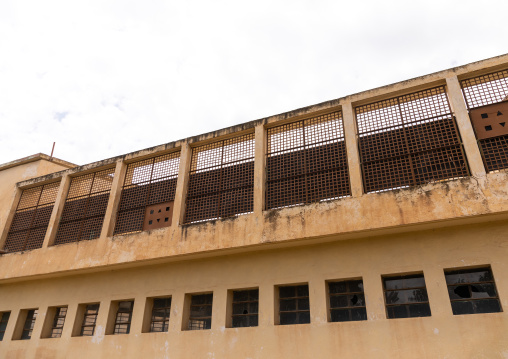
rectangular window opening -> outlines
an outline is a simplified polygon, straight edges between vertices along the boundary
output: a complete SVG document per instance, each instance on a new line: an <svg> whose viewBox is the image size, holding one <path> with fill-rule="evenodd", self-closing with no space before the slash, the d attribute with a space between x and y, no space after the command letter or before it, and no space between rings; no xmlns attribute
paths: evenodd
<svg viewBox="0 0 508 359"><path fill-rule="evenodd" d="M246 327L253 327L258 326L259 291L258 289L250 289L246 290L232 290L232 318L231 327L235 328Z"/></svg>
<svg viewBox="0 0 508 359"><path fill-rule="evenodd" d="M207 294L195 294L190 296L190 305L188 325L187 330L202 330L211 329L213 296L213 293L209 293Z"/></svg>
<svg viewBox="0 0 508 359"><path fill-rule="evenodd" d="M424 317L431 316L431 312L424 278L423 274L412 274L414 275L390 276L383 277L383 283L384 293L387 315L388 319L399 318Z"/></svg>
<svg viewBox="0 0 508 359"><path fill-rule="evenodd" d="M305 324L310 323L310 310L309 293L308 284L303 285L287 286L278 286L279 308L279 325Z"/></svg>
<svg viewBox="0 0 508 359"><path fill-rule="evenodd" d="M334 281L328 282L330 321L333 322L356 321L367 320L367 316L364 291L363 285L363 281L361 280Z"/></svg>
<svg viewBox="0 0 508 359"><path fill-rule="evenodd" d="M153 302L151 315L150 328L150 332L168 332L172 298L170 297L162 297L160 298L152 298Z"/></svg>

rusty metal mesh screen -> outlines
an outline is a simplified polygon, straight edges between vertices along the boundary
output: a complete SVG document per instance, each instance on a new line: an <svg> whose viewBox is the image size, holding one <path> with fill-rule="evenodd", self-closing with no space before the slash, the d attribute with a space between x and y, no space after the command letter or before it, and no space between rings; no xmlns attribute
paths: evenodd
<svg viewBox="0 0 508 359"><path fill-rule="evenodd" d="M128 165L125 179L122 191L118 214L114 234L137 232L142 231L146 207L152 205L174 200L180 162L180 151L167 154L135 162Z"/></svg>
<svg viewBox="0 0 508 359"><path fill-rule="evenodd" d="M267 209L279 208L320 201L334 199L350 195L350 187L341 110L327 114L267 129L267 176L266 205Z"/></svg>
<svg viewBox="0 0 508 359"><path fill-rule="evenodd" d="M480 107L504 101L508 101L508 70L504 70L460 81L467 107L469 110ZM479 145L486 168L489 172L498 170L508 168L508 134L495 137L478 140Z"/></svg>
<svg viewBox="0 0 508 359"><path fill-rule="evenodd" d="M185 223L189 223L232 216L253 212L254 157L255 142L253 133L233 138L193 148L185 214Z"/></svg>
<svg viewBox="0 0 508 359"><path fill-rule="evenodd" d="M406 187L440 180L463 177L469 174L458 130L448 102L444 87L439 87L361 106L355 108L359 135L358 144L360 153L365 192L374 192Z"/></svg>
<svg viewBox="0 0 508 359"><path fill-rule="evenodd" d="M99 237L101 230L108 202L115 171L114 168L107 169L72 178L62 214L55 241L55 244L60 244L74 242L82 240L91 240Z"/></svg>
<svg viewBox="0 0 508 359"><path fill-rule="evenodd" d="M58 191L60 182L56 182L24 190L23 191L14 216L6 241L4 248L6 251L13 252L41 248L43 243Z"/></svg>

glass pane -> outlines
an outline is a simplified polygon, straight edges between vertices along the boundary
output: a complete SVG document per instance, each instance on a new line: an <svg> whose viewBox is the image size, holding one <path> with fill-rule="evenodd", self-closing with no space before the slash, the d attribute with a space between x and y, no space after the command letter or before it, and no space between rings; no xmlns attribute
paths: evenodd
<svg viewBox="0 0 508 359"><path fill-rule="evenodd" d="M250 290L249 293L249 299L252 300L258 300L259 298L259 290L257 289L253 289L255 290Z"/></svg>
<svg viewBox="0 0 508 359"><path fill-rule="evenodd" d="M475 284L471 285L472 298L486 298L493 297L497 296L497 295L494 284L493 283L491 284Z"/></svg>
<svg viewBox="0 0 508 359"><path fill-rule="evenodd" d="M280 324L283 325L293 324L297 324L297 314L293 312L294 313L280 313Z"/></svg>
<svg viewBox="0 0 508 359"><path fill-rule="evenodd" d="M305 324L310 323L310 312L299 312L298 315L298 323L301 324Z"/></svg>
<svg viewBox="0 0 508 359"><path fill-rule="evenodd" d="M189 322L189 330L199 330L210 329L211 327L211 318L209 319L191 319Z"/></svg>
<svg viewBox="0 0 508 359"><path fill-rule="evenodd" d="M83 325L95 325L96 315L91 315L89 316L85 316L84 318Z"/></svg>
<svg viewBox="0 0 508 359"><path fill-rule="evenodd" d="M233 304L233 314L249 314L249 304L247 303L242 303L238 304Z"/></svg>
<svg viewBox="0 0 508 359"><path fill-rule="evenodd" d="M154 308L161 308L170 307L171 305L171 297L167 297L169 298L154 298L153 305Z"/></svg>
<svg viewBox="0 0 508 359"><path fill-rule="evenodd" d="M367 320L367 317L366 308L355 308L350 310L351 312L352 320L354 321Z"/></svg>
<svg viewBox="0 0 508 359"><path fill-rule="evenodd" d="M471 296L470 289L468 285L461 285L457 286L450 286L448 287L448 291L450 299L457 299L470 298Z"/></svg>
<svg viewBox="0 0 508 359"><path fill-rule="evenodd" d="M117 313L116 322L117 323L125 323L130 321L130 313Z"/></svg>
<svg viewBox="0 0 508 359"><path fill-rule="evenodd" d="M352 295L349 295L348 297L348 301L350 306L365 306L365 301L364 294L356 294Z"/></svg>
<svg viewBox="0 0 508 359"><path fill-rule="evenodd" d="M469 281L467 277L467 274L463 274L457 273L455 274L445 274L446 282L448 285L453 284L457 284L468 283Z"/></svg>
<svg viewBox="0 0 508 359"><path fill-rule="evenodd" d="M123 301L118 303L118 311L124 312L128 312L132 310L133 301Z"/></svg>
<svg viewBox="0 0 508 359"><path fill-rule="evenodd" d="M258 302L254 302L249 304L249 314L253 314L258 313Z"/></svg>
<svg viewBox="0 0 508 359"><path fill-rule="evenodd" d="M430 316L431 314L430 310L430 306L427 304L410 304L412 305L408 305L409 311L411 317L423 317Z"/></svg>
<svg viewBox="0 0 508 359"><path fill-rule="evenodd" d="M363 282L360 280L356 280L358 281L350 281L349 284L349 292L363 292Z"/></svg>
<svg viewBox="0 0 508 359"><path fill-rule="evenodd" d="M388 317L389 318L407 318L408 316L408 312L406 308L407 307L402 305L400 306L391 306L387 307Z"/></svg>
<svg viewBox="0 0 508 359"><path fill-rule="evenodd" d="M329 292L330 294L339 293L345 293L347 290L346 282L330 282L329 285Z"/></svg>
<svg viewBox="0 0 508 359"><path fill-rule="evenodd" d="M191 309L190 316L193 317L204 317L211 316L212 306L208 305L202 305L200 306L192 306Z"/></svg>
<svg viewBox="0 0 508 359"><path fill-rule="evenodd" d="M165 319L165 315L166 313L164 309L160 310L154 309L152 312L152 321L162 321Z"/></svg>
<svg viewBox="0 0 508 359"><path fill-rule="evenodd" d="M246 316L236 316L234 317L233 318L232 325L234 328L239 327L247 327L249 326L248 317Z"/></svg>
<svg viewBox="0 0 508 359"><path fill-rule="evenodd" d="M333 295L335 296L330 296L330 307L332 308L347 307L348 305L348 296L346 295Z"/></svg>
<svg viewBox="0 0 508 359"><path fill-rule="evenodd" d="M416 277L410 278L406 278L404 281L405 288L412 288L425 287L425 281L423 276L418 276Z"/></svg>
<svg viewBox="0 0 508 359"><path fill-rule="evenodd" d="M251 316L247 317L249 318L249 326L258 326L258 316L256 315Z"/></svg>
<svg viewBox="0 0 508 359"><path fill-rule="evenodd" d="M127 334L129 333L130 325L131 324L116 324L115 327L114 334Z"/></svg>
<svg viewBox="0 0 508 359"><path fill-rule="evenodd" d="M233 294L233 300L234 302L247 301L249 300L249 292L247 291L234 291Z"/></svg>
<svg viewBox="0 0 508 359"><path fill-rule="evenodd" d="M472 301L456 301L451 303L452 307L453 315L469 314L473 314L474 312L473 306L471 302Z"/></svg>
<svg viewBox="0 0 508 359"><path fill-rule="evenodd" d="M88 315L89 314L97 314L99 309L99 304L90 304L92 305L87 305L86 310Z"/></svg>
<svg viewBox="0 0 508 359"><path fill-rule="evenodd" d="M486 299L484 300L478 300L473 302L474 307L476 313L488 313L501 312L501 308L500 305L499 300L495 299Z"/></svg>
<svg viewBox="0 0 508 359"><path fill-rule="evenodd" d="M295 287L279 287L279 297L282 298L294 297L296 296L296 292Z"/></svg>
<svg viewBox="0 0 508 359"><path fill-rule="evenodd" d="M470 282L476 282L493 281L493 278L489 270L481 269L477 269L479 270L472 271L468 273L467 278Z"/></svg>
<svg viewBox="0 0 508 359"><path fill-rule="evenodd" d="M308 285L304 285L300 286L297 286L297 295L300 296L309 296Z"/></svg>
<svg viewBox="0 0 508 359"><path fill-rule="evenodd" d="M331 312L331 321L334 322L350 321L350 317L349 310L347 309L332 309Z"/></svg>
<svg viewBox="0 0 508 359"><path fill-rule="evenodd" d="M292 311L297 309L296 304L296 299L283 299L281 300L280 301L280 311Z"/></svg>
<svg viewBox="0 0 508 359"><path fill-rule="evenodd" d="M93 336L94 330L94 326L86 326L88 327L83 327L81 333L82 336Z"/></svg>
<svg viewBox="0 0 508 359"><path fill-rule="evenodd" d="M385 292L386 303L389 304L406 303L405 292L406 291L388 291L390 292Z"/></svg>
<svg viewBox="0 0 508 359"><path fill-rule="evenodd" d="M423 289L417 289L407 290L406 293L406 298L408 302L427 302L428 298L426 289L421 288Z"/></svg>
<svg viewBox="0 0 508 359"><path fill-rule="evenodd" d="M304 298L302 299L298 299L298 310L309 310L310 306L309 305L309 298Z"/></svg>
<svg viewBox="0 0 508 359"><path fill-rule="evenodd" d="M0 322L0 331L4 331L6 330L7 322Z"/></svg>

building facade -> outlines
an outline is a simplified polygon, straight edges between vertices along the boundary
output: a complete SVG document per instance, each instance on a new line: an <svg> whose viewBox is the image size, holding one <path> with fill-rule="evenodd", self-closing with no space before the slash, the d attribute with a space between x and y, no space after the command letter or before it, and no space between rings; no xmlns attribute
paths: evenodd
<svg viewBox="0 0 508 359"><path fill-rule="evenodd" d="M508 55L504 55L247 123L78 167L42 154L0 165L0 357L5 358L465 358L508 358L508 281L504 276L508 271Z"/></svg>

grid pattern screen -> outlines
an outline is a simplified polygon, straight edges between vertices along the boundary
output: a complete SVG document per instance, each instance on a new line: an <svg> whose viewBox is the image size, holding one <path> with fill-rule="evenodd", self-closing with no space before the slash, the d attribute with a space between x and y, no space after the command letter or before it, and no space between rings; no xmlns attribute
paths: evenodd
<svg viewBox="0 0 508 359"><path fill-rule="evenodd" d="M99 237L100 235L112 185L115 169L111 168L72 178L64 206L59 226L55 240L55 244L60 244L94 239Z"/></svg>
<svg viewBox="0 0 508 359"><path fill-rule="evenodd" d="M4 249L9 252L16 252L43 247L42 246L59 188L60 182L56 182L24 190L23 191L14 216L6 241Z"/></svg>
<svg viewBox="0 0 508 359"><path fill-rule="evenodd" d="M185 223L189 223L228 217L253 212L254 160L254 153L255 147L254 134L252 133L233 138L193 148L186 206Z"/></svg>
<svg viewBox="0 0 508 359"><path fill-rule="evenodd" d="M496 171L501 169L508 168L508 135L506 132L508 128L508 124L506 120L508 113L499 112L495 105L501 102L508 102L508 70L504 70L468 79L462 80L461 85L466 103L469 110L484 109L486 114L490 110L494 111L496 117L494 120L486 118L487 124L497 127L497 135L489 138L478 139L478 142L487 171Z"/></svg>
<svg viewBox="0 0 508 359"><path fill-rule="evenodd" d="M469 175L458 129L450 108L444 87L438 87L361 106L355 108L358 130L358 139L365 192L376 192L418 185L430 182L463 177Z"/></svg>
<svg viewBox="0 0 508 359"><path fill-rule="evenodd" d="M143 230L143 224L145 217L146 207L161 203L174 201L180 162L180 153L179 151L131 163L127 167L114 234L138 232Z"/></svg>
<svg viewBox="0 0 508 359"><path fill-rule="evenodd" d="M350 187L342 117L341 111L331 113L267 129L267 176L266 205L267 209L279 208L334 199L350 195Z"/></svg>

